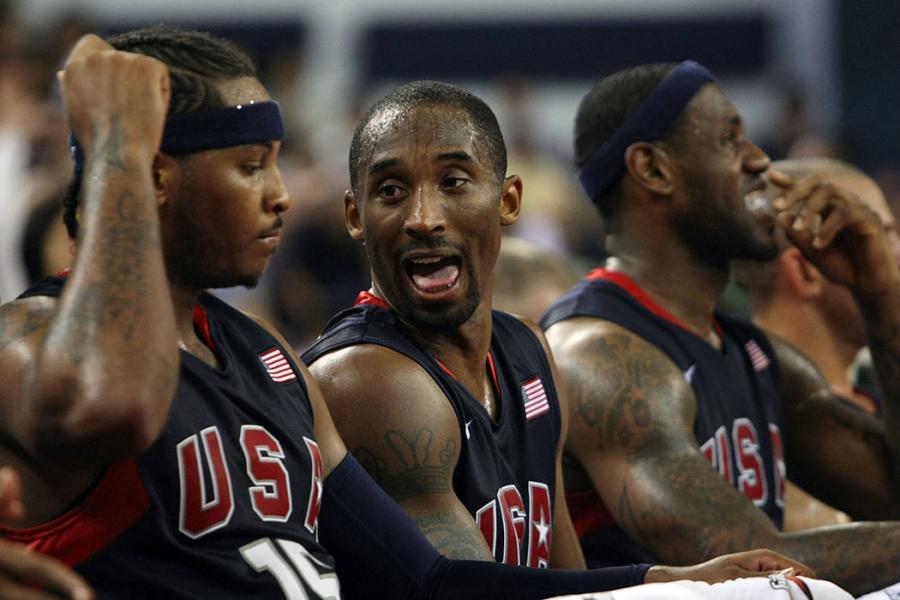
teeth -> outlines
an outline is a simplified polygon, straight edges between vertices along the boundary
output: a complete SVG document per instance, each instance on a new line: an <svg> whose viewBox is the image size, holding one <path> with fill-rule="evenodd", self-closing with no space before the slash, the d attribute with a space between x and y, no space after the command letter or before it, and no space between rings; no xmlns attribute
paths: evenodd
<svg viewBox="0 0 900 600"><path fill-rule="evenodd" d="M770 200L763 191L754 191L745 195L744 200L746 206L751 212L768 213L772 213L772 209Z"/></svg>
<svg viewBox="0 0 900 600"><path fill-rule="evenodd" d="M428 258L421 258L413 259L412 263L419 264L433 264L438 262L443 259L439 257L430 257Z"/></svg>

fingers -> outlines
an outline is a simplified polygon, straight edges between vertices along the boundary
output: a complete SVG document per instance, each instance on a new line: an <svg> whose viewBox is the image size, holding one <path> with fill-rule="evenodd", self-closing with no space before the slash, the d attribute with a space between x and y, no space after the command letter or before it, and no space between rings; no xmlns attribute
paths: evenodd
<svg viewBox="0 0 900 600"><path fill-rule="evenodd" d="M777 552L764 549L753 551L757 566L755 570L763 574L772 574L787 571L794 575L801 575L809 577L816 577L815 573L811 568L804 564Z"/></svg>
<svg viewBox="0 0 900 600"><path fill-rule="evenodd" d="M0 469L0 523L12 524L20 520L24 515L24 506L21 501L21 483L17 474L10 466L5 466Z"/></svg>
<svg viewBox="0 0 900 600"><path fill-rule="evenodd" d="M773 203L779 223L784 229L790 241L805 251L822 249L829 245L840 232L848 227L870 219L871 211L852 194L813 175L807 175L783 190Z"/></svg>
<svg viewBox="0 0 900 600"><path fill-rule="evenodd" d="M766 173L767 176L770 182L779 187L785 188L793 184L795 180L788 175L771 167Z"/></svg>
<svg viewBox="0 0 900 600"><path fill-rule="evenodd" d="M101 38L93 34L88 34L80 38L71 51L64 64L64 68L69 66L72 62L83 59L88 56L97 52L108 50L113 50L113 47Z"/></svg>
<svg viewBox="0 0 900 600"><path fill-rule="evenodd" d="M28 551L21 545L0 540L0 598L47 599L68 598L74 600L89 600L95 597L87 583L76 573L57 560L46 556Z"/></svg>

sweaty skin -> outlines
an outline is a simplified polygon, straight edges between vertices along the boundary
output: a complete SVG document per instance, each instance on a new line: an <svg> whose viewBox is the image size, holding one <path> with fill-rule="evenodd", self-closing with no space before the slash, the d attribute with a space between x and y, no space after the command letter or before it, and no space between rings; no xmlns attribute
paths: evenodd
<svg viewBox="0 0 900 600"><path fill-rule="evenodd" d="M900 553L900 525L894 522L868 522L790 534L780 533L766 516L711 469L692 432L698 403L683 374L665 354L631 331L611 322L578 316L552 325L546 332L562 376L570 383L572 404L568 451L578 460L572 490L594 488L628 536L663 561L682 565L743 548L768 547L806 562L820 575L857 594L883 587L900 579L900 569L893 558ZM794 180L774 174L771 179L785 189L772 206L792 242L832 281L849 286L862 309L887 400L882 421L850 412L835 398L810 362L782 341L772 340L782 376L787 475L856 518L893 519L900 514L897 439L884 433L900 428L900 278L881 227L871 211L852 197L814 178ZM686 107L686 142L677 151L662 143L635 143L628 152L629 168L621 183L624 196L619 228L610 234L607 268L628 275L659 304L715 347L721 344L712 325L714 307L728 279L728 261L733 258L763 258L775 249L771 221L749 218L744 200L768 165L768 158L744 136L740 119L730 101L713 86L706 86ZM826 437L836 441L826 447L816 441ZM721 241L721 228L734 232ZM727 221L710 223L712 214Z"/></svg>

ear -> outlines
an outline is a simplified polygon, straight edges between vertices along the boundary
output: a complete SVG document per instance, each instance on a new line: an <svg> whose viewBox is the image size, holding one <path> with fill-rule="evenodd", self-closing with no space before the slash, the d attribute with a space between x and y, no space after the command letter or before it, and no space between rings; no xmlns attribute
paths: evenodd
<svg viewBox="0 0 900 600"><path fill-rule="evenodd" d="M658 145L647 142L635 142L626 149L624 159L626 170L631 177L643 188L656 195L670 195L673 190L673 166L667 153Z"/></svg>
<svg viewBox="0 0 900 600"><path fill-rule="evenodd" d="M153 168L153 182L158 205L161 206L167 203L175 194L179 186L181 174L181 166L176 159L171 156L158 151L154 157Z"/></svg>
<svg viewBox="0 0 900 600"><path fill-rule="evenodd" d="M804 258L801 251L795 247L791 247L784 250L777 259L780 269L794 294L803 300L812 301L817 300L823 292L825 285L825 279L819 270Z"/></svg>
<svg viewBox="0 0 900 600"><path fill-rule="evenodd" d="M344 194L345 226L351 238L358 241L363 239L364 230L361 220L361 214L359 210L353 193L351 189L347 189Z"/></svg>
<svg viewBox="0 0 900 600"><path fill-rule="evenodd" d="M508 226L517 222L520 213L523 187L521 178L517 175L507 176L502 184L500 210L501 210L501 225Z"/></svg>

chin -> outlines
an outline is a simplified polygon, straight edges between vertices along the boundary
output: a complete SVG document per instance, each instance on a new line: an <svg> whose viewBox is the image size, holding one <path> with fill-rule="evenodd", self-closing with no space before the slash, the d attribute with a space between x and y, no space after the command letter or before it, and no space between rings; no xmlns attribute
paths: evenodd
<svg viewBox="0 0 900 600"><path fill-rule="evenodd" d="M408 322L418 329L429 331L448 333L457 330L471 318L480 302L480 297L477 293L468 296L461 305L441 307L435 306L430 310L417 305L410 306L403 303L396 307Z"/></svg>

